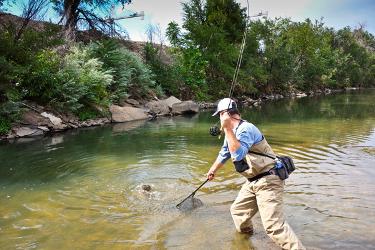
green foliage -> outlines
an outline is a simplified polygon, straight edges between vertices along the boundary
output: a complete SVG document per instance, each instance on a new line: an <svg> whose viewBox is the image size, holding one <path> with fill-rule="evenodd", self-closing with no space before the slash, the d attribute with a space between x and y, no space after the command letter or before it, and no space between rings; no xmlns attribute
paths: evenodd
<svg viewBox="0 0 375 250"><path fill-rule="evenodd" d="M194 98L198 100L203 100L207 99L208 95L208 87L206 81L206 74L207 62L202 55L199 49L192 47L187 47L183 52L179 60L178 69L179 75L183 78L184 85L181 90L183 94L182 98L187 99Z"/></svg>
<svg viewBox="0 0 375 250"><path fill-rule="evenodd" d="M60 84L56 86L58 94L52 100L56 106L59 106L77 113L82 107L93 104L104 105L108 105L107 100L108 94L107 89L110 85L113 79L111 70L104 70L102 66L104 64L96 58L92 58L88 49L80 46L76 46L71 49L71 53L67 54L64 59L62 68L59 72L58 77L63 80Z"/></svg>
<svg viewBox="0 0 375 250"><path fill-rule="evenodd" d="M9 120L6 119L2 117L0 117L0 135L6 135L9 131L11 129L11 125L9 121Z"/></svg>
<svg viewBox="0 0 375 250"><path fill-rule="evenodd" d="M29 28L26 29L20 39L16 43L14 40L17 33L17 26L12 23L5 23L2 27L0 34L0 102L3 102L7 100L5 94L8 89L17 89L19 84L23 81L26 81L32 71L32 67L35 66L35 61L42 60L38 57L40 52L49 47L60 45L63 41L57 37L58 26L46 24L44 31L36 31Z"/></svg>
<svg viewBox="0 0 375 250"><path fill-rule="evenodd" d="M147 43L144 48L144 55L146 64L148 65L155 77L155 81L157 88L157 93L162 96L165 94L170 95L179 96L180 94L179 86L181 85L182 78L177 69L175 64L173 62L169 64L162 61L161 48L154 45L150 43Z"/></svg>
<svg viewBox="0 0 375 250"><path fill-rule="evenodd" d="M83 108L79 110L78 109L77 113L80 121L83 121L96 118L99 115L97 111L94 110L89 108Z"/></svg>
<svg viewBox="0 0 375 250"><path fill-rule="evenodd" d="M15 121L20 118L21 112L22 110L20 106L20 102L12 101L7 101L7 102L0 104L0 135L5 135L10 130L11 126L11 122Z"/></svg>
<svg viewBox="0 0 375 250"><path fill-rule="evenodd" d="M211 96L220 96L225 92L229 92L231 79L233 75L238 54L238 43L241 41L246 22L245 15L245 9L241 9L239 4L232 0L210 0L205 2L200 0L193 0L183 4L184 14L184 21L183 28L188 31L184 34L180 34L180 28L173 22L169 24L167 31L167 35L174 47L179 49L176 50L181 72L184 76L185 85L189 87L192 92L200 91L195 95L201 99Z"/></svg>
<svg viewBox="0 0 375 250"><path fill-rule="evenodd" d="M375 37L361 28L354 30L347 28L338 31L325 27L322 20L313 22L308 19L302 22L293 22L288 18L264 19L251 22L248 27L246 45L234 95L239 96L243 95L258 96L265 93L287 93L294 90L311 91L327 88L340 88L352 86L374 86L374 76L375 68L374 63ZM175 23L170 23L167 30L167 35L175 52L178 65L182 65L183 81L192 82L189 78L189 64L185 61L191 54L192 47L200 51L203 60L207 61L205 80L208 88L206 97L222 97L228 94L231 81L238 56L246 20L244 12L234 0L192 0L183 4L185 33L181 33L180 27Z"/></svg>
<svg viewBox="0 0 375 250"><path fill-rule="evenodd" d="M49 50L45 50L36 53L34 60L29 66L27 71L24 72L22 77L20 80L20 86L26 98L40 102L42 104L47 104L53 98L57 95L58 88L57 87L63 80L59 74L61 61L60 57L58 56L56 52Z"/></svg>
<svg viewBox="0 0 375 250"><path fill-rule="evenodd" d="M95 43L90 46L90 52L92 56L100 59L103 63L103 68L112 72L113 77L113 81L108 87L111 101L118 102L125 97L130 95L138 97L145 97L154 86L155 83L153 79L153 75L150 69L142 62L140 58L119 44L111 40L103 40L103 41Z"/></svg>

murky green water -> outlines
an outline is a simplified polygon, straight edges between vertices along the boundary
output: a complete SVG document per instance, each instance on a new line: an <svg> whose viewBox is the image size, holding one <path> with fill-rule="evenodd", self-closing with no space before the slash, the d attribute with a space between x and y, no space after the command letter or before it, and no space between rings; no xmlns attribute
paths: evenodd
<svg viewBox="0 0 375 250"><path fill-rule="evenodd" d="M207 112L191 117L180 117L160 119L153 122L137 122L70 132L33 141L22 140L17 143L0 145L0 249L235 249L277 249L266 236L259 222L259 217L254 218L256 233L250 238L236 233L229 212L230 205L235 198L244 179L236 173L230 163L219 172L215 181L207 183L196 196L204 202L204 206L189 212L180 212L174 206L205 180L204 175L215 157L222 141L208 135L208 129L215 121ZM340 94L332 96L277 101L260 107L242 111L243 117L257 125L261 129L276 152L293 156L298 168L287 181L285 197L285 211L287 219L306 246L324 249L374 249L375 242L375 90ZM141 184L150 184L154 190L149 196L139 191Z"/></svg>

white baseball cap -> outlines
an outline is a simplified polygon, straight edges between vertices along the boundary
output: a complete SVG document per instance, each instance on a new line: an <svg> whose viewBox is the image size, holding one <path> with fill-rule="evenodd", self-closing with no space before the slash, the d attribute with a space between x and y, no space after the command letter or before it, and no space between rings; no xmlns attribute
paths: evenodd
<svg viewBox="0 0 375 250"><path fill-rule="evenodd" d="M212 116L215 116L222 111L227 110L232 108L236 108L236 104L232 99L228 98L223 98L225 99L220 100L217 106L217 110L216 111Z"/></svg>

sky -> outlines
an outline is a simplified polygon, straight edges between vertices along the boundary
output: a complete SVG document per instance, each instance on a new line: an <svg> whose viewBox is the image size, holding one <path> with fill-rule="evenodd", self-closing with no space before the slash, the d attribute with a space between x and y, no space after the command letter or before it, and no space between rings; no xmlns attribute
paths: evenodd
<svg viewBox="0 0 375 250"><path fill-rule="evenodd" d="M289 17L294 21L302 21L308 18L313 20L323 18L324 23L328 26L338 29L348 26L353 28L358 26L359 23L365 24L365 29L375 35L375 0L249 0L250 8L250 14L253 15L263 11L268 13L268 18L283 17ZM134 12L144 11L145 15L144 20L140 18L126 19L121 22L122 26L127 29L131 40L143 41L148 40L145 31L149 25L159 25L162 31L164 32L169 22L174 21L181 25L183 17L181 1L177 0L161 0L157 1L147 0L133 0L131 4L126 6L126 9ZM237 0L243 7L247 7L246 0ZM121 8L116 12L121 15Z"/></svg>
<svg viewBox="0 0 375 250"><path fill-rule="evenodd" d="M354 28L361 24L365 24L365 29L375 35L375 0L249 0L250 8L250 15L254 15L260 12L268 12L268 18L283 17L288 17L295 21L302 21L309 17L312 20L323 18L323 22L328 26L338 29L348 26ZM152 25L158 25L164 35L167 26L169 22L174 21L181 25L183 21L182 2L188 0L132 0L131 5L126 5L124 10L120 7L116 8L115 17L127 15L131 13L144 11L144 18L137 17L120 21L121 26L127 30L131 40L138 41L147 41L146 30ZM247 7L247 0L236 0L243 7ZM10 12L17 15L20 8L14 7L9 10ZM23 2L27 0L15 1L18 2Z"/></svg>

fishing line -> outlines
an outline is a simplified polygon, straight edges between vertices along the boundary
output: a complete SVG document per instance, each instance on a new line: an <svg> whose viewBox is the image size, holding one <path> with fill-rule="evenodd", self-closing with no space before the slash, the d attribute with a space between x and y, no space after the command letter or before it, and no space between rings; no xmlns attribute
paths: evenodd
<svg viewBox="0 0 375 250"><path fill-rule="evenodd" d="M244 49L246 44L246 41L247 33L250 21L249 2L248 0L247 1L247 14L244 32L243 35L239 56L237 60L235 71L232 79L231 86L229 92L229 99L231 99L234 92L235 85L238 77L240 67L241 67ZM209 132L212 136L219 136L219 140L222 130L222 129L218 127L219 120L213 125L215 126L210 127ZM232 110L233 108L233 102L229 101L227 110L229 110L232 102Z"/></svg>
<svg viewBox="0 0 375 250"><path fill-rule="evenodd" d="M246 43L247 32L249 24L250 17L249 10L249 1L247 0L247 7L248 5L247 12L248 12L247 14L245 27L242 41L240 51L235 70L232 80L230 89L229 94L229 98L231 98L233 94L236 81L237 81L239 71L242 61L243 54ZM228 109L229 109L230 104L229 102Z"/></svg>

